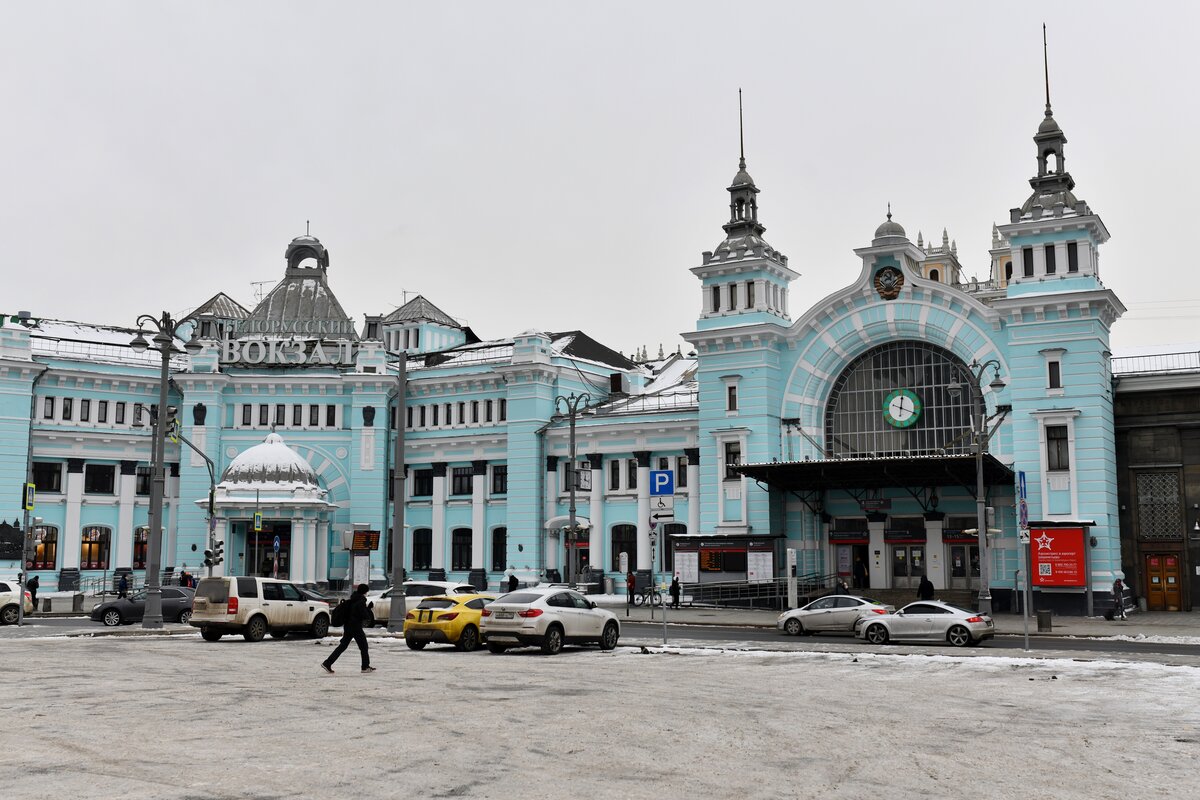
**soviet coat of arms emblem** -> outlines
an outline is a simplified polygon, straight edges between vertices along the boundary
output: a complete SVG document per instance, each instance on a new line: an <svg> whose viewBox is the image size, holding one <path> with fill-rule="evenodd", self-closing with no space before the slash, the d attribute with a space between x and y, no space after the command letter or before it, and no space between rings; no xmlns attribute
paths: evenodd
<svg viewBox="0 0 1200 800"><path fill-rule="evenodd" d="M885 300L895 299L899 294L904 284L904 277L900 270L889 266L883 268L876 272L874 282L875 289L881 298Z"/></svg>

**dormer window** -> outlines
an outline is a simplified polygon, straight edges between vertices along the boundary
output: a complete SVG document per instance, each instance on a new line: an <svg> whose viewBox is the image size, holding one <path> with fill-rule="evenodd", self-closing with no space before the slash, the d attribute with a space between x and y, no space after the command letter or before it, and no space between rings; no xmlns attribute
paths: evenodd
<svg viewBox="0 0 1200 800"><path fill-rule="evenodd" d="M720 286L714 285L711 289L711 308L714 313L720 311L721 305L721 293Z"/></svg>
<svg viewBox="0 0 1200 800"><path fill-rule="evenodd" d="M737 305L737 284L732 283L728 285L728 309L732 311L736 309Z"/></svg>
<svg viewBox="0 0 1200 800"><path fill-rule="evenodd" d="M1028 278L1034 277L1034 269L1033 248L1027 247L1022 249L1023 273L1023 277Z"/></svg>
<svg viewBox="0 0 1200 800"><path fill-rule="evenodd" d="M1045 271L1047 275L1051 275L1056 274L1056 250L1055 245L1051 244L1045 246L1044 250L1045 254Z"/></svg>
<svg viewBox="0 0 1200 800"><path fill-rule="evenodd" d="M940 282L940 275L938 269L931 269L929 272L929 280L936 282Z"/></svg>
<svg viewBox="0 0 1200 800"><path fill-rule="evenodd" d="M1068 272L1071 273L1079 273L1078 246L1076 242L1069 242L1067 246Z"/></svg>

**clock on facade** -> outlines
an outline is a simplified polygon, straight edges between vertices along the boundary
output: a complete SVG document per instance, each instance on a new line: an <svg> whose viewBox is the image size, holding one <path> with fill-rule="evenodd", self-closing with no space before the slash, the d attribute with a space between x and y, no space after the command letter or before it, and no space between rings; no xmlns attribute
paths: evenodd
<svg viewBox="0 0 1200 800"><path fill-rule="evenodd" d="M905 428L911 426L919 419L922 409L922 403L920 399L911 389L898 389L889 393L885 398L883 404L883 415L886 422L891 425L898 428Z"/></svg>

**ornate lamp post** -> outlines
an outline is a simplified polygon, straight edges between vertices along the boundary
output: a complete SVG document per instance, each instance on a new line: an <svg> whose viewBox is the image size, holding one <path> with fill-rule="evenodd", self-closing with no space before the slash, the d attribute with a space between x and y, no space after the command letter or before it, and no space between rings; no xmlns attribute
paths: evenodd
<svg viewBox="0 0 1200 800"><path fill-rule="evenodd" d="M129 345L135 352L144 353L148 348L161 352L161 365L158 410L153 421L151 470L152 476L149 513L148 549L145 587L147 596L142 628L161 628L163 623L160 584L162 524L162 507L165 484L164 455L168 413L167 406L170 360L171 355L182 352L174 345L177 331L183 323L172 318L165 310L159 318L144 314L137 319L138 333ZM197 354L204 346L194 334L185 346L188 353ZM152 339L154 347L145 339L142 329L150 325L157 331Z"/></svg>
<svg viewBox="0 0 1200 800"><path fill-rule="evenodd" d="M989 366L993 371L993 379L988 385L992 391L999 391L1007 385L999 376L1000 363L993 358L981 363L973 361L969 367L954 365L969 387L972 397L971 437L976 464L976 507L978 544L980 555L980 581L978 597L978 611L985 614L991 614L990 573L987 538L986 503L984 480L984 455L988 449L988 444L996 429L988 432L985 403L983 398L982 381ZM950 397L958 397L964 386L956 380L947 386Z"/></svg>
<svg viewBox="0 0 1200 800"><path fill-rule="evenodd" d="M555 396L555 409L557 417L567 416L569 420L569 468L567 472L569 499L569 521L567 535L568 582L573 587L576 582L575 572L577 537L578 533L576 518L576 492L578 484L575 424L577 416L588 409L591 399L589 394L571 394L567 396Z"/></svg>

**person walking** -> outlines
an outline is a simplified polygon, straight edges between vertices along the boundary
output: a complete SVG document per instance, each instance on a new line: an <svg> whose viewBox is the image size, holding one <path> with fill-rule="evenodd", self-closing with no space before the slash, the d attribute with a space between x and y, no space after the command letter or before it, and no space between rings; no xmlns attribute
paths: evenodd
<svg viewBox="0 0 1200 800"><path fill-rule="evenodd" d="M375 668L370 665L368 645L362 624L371 616L366 603L366 595L370 587L366 583L358 585L355 591L347 601L342 637L338 645L327 659L320 664L327 673L334 674L332 666L353 640L359 646L361 660L361 672L366 673L374 672Z"/></svg>
<svg viewBox="0 0 1200 800"><path fill-rule="evenodd" d="M627 605L633 605L636 588L636 578L634 573L632 570L628 572L626 579L627 597Z"/></svg>
<svg viewBox="0 0 1200 800"><path fill-rule="evenodd" d="M118 598L126 598L128 595L128 589L129 585L127 575L122 573L118 582L117 588Z"/></svg>
<svg viewBox="0 0 1200 800"><path fill-rule="evenodd" d="M1117 577L1114 581L1112 588L1113 608L1113 619L1127 620L1127 616L1124 605L1124 585L1121 577Z"/></svg>
<svg viewBox="0 0 1200 800"><path fill-rule="evenodd" d="M678 575L674 575L669 590L672 601L672 608L679 608L681 587L679 581Z"/></svg>
<svg viewBox="0 0 1200 800"><path fill-rule="evenodd" d="M25 585L26 590L30 592L32 606L35 612L37 609L37 594L40 583L38 576L34 575L28 581Z"/></svg>
<svg viewBox="0 0 1200 800"><path fill-rule="evenodd" d="M923 601L934 600L935 590L934 586L927 575L922 575L918 586L917 595L918 599Z"/></svg>
<svg viewBox="0 0 1200 800"><path fill-rule="evenodd" d="M866 565L860 557L855 560L852 571L853 583L854 588L858 589L869 588L869 575Z"/></svg>

